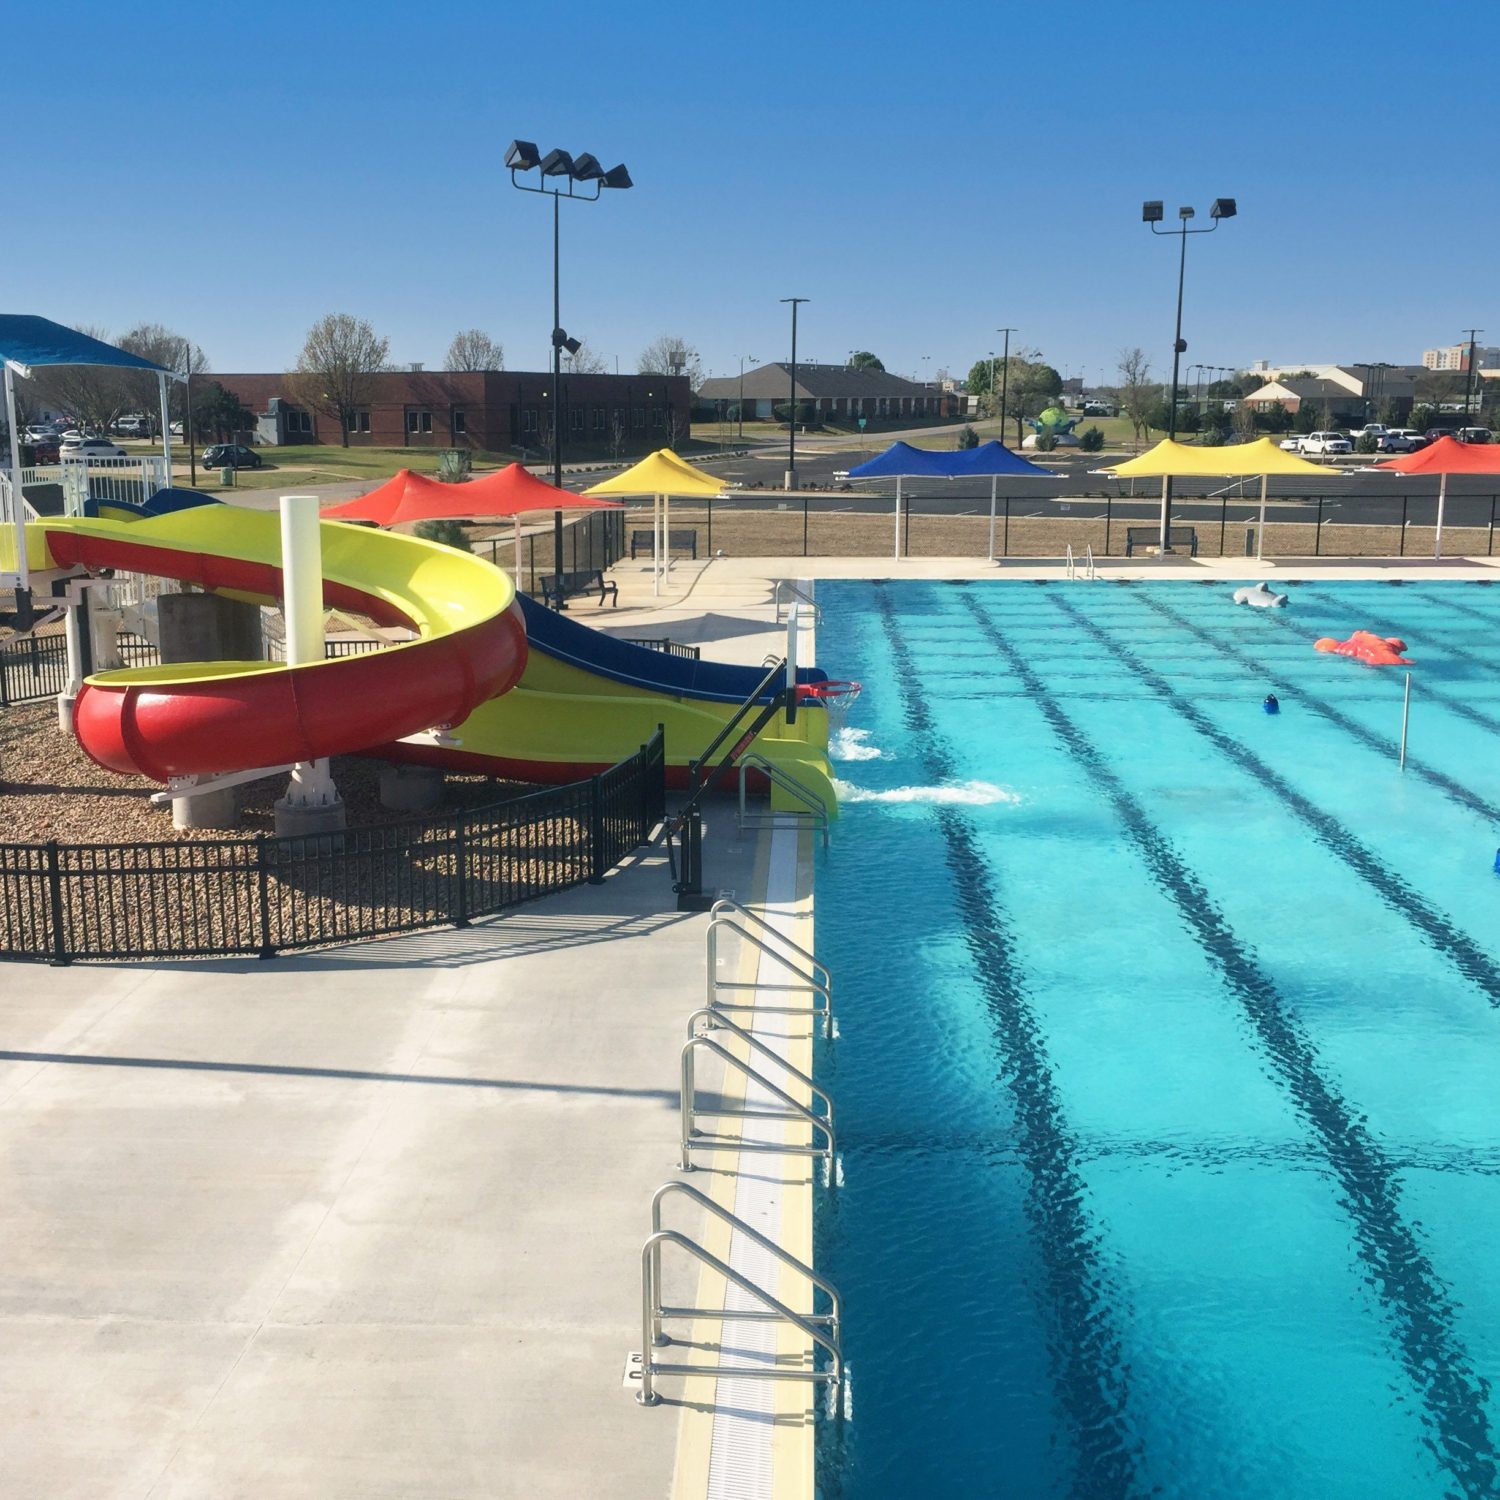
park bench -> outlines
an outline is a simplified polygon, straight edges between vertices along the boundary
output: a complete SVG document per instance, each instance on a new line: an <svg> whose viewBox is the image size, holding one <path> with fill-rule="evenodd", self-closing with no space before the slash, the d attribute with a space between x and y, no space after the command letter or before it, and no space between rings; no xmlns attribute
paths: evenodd
<svg viewBox="0 0 1500 1500"><path fill-rule="evenodd" d="M618 583L605 579L601 569L569 572L541 579L541 583L544 605L563 610L567 598L598 592L601 607L608 596L613 607L618 606Z"/></svg>
<svg viewBox="0 0 1500 1500"><path fill-rule="evenodd" d="M670 529L667 535L667 549L669 554L674 550L681 552L689 552L693 560L697 560L697 528ZM650 555L653 549L653 532L649 529L632 529L630 543L630 559L635 560L638 549Z"/></svg>
<svg viewBox="0 0 1500 1500"><path fill-rule="evenodd" d="M1161 530L1159 525L1138 527L1127 527L1125 556L1129 558L1136 547L1149 547L1159 545ZM1196 528L1185 526L1173 526L1168 528L1168 546L1173 548L1185 546L1189 548L1190 555L1196 557L1198 553L1198 539Z"/></svg>

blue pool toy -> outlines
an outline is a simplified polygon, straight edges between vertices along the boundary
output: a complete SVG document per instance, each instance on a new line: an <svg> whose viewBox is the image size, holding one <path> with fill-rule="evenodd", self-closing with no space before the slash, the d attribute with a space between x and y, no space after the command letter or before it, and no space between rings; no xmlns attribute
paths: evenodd
<svg viewBox="0 0 1500 1500"><path fill-rule="evenodd" d="M1267 695L1263 702L1263 711L1269 715L1274 715L1279 714L1279 701L1274 693ZM1500 858L1500 854L1497 854L1497 858Z"/></svg>

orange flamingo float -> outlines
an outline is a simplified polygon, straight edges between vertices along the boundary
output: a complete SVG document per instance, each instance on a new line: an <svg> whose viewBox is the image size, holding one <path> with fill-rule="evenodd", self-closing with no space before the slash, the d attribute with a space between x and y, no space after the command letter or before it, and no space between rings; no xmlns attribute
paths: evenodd
<svg viewBox="0 0 1500 1500"><path fill-rule="evenodd" d="M1316 650L1357 659L1371 666L1408 665L1414 664L1402 654L1407 648L1404 641L1396 637L1382 637L1366 630L1357 630L1345 641L1337 641L1331 638L1321 638L1314 643Z"/></svg>

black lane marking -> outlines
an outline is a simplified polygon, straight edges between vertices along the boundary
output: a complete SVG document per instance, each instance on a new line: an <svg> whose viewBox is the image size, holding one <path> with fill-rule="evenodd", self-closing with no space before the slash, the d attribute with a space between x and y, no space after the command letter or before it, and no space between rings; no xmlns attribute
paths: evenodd
<svg viewBox="0 0 1500 1500"><path fill-rule="evenodd" d="M1418 588L1417 594L1420 599L1438 604L1481 622L1492 629L1500 628L1500 618L1465 600L1449 597L1446 592L1429 592ZM1449 585L1450 588L1462 585Z"/></svg>
<svg viewBox="0 0 1500 1500"><path fill-rule="evenodd" d="M1481 989L1492 1005L1500 1007L1500 967L1482 948L1424 899L1334 816L1314 804L1242 741L1220 728L1151 666L1067 602L1054 597L1051 602L1158 695L1220 752L1255 778L1309 828L1318 842L1368 885L1393 912L1412 927L1465 978Z"/></svg>
<svg viewBox="0 0 1500 1500"><path fill-rule="evenodd" d="M1001 1056L1000 1079L1015 1103L1019 1154L1028 1172L1027 1213L1038 1240L1050 1306L1048 1344L1062 1403L1070 1421L1079 1464L1071 1492L1080 1497L1135 1496L1138 1443L1126 1418L1128 1379L1115 1318L1126 1297L1110 1282L1100 1251L1102 1234L1088 1219L1087 1189L1075 1165L1076 1139L1066 1122L1041 1028L1020 979L1008 917L999 898L996 880L966 815L950 805L931 809L943 839L953 890L973 968L982 988ZM936 784L954 775L954 758L936 727L916 661L901 634L899 618L887 590L878 582L873 588L894 663L906 721L927 775Z"/></svg>
<svg viewBox="0 0 1500 1500"><path fill-rule="evenodd" d="M1418 680L1422 697L1490 733L1500 732L1500 719L1433 685L1419 676ZM1488 671L1493 671L1493 661L1462 647L1446 643L1444 649L1451 655ZM1348 608L1318 593L1316 589L1305 585L1299 589L1299 597L1315 599L1327 608ZM1305 637L1294 621L1283 617L1279 611L1270 610L1271 622L1284 630ZM1382 624L1378 620L1372 624L1371 629L1399 637L1406 635L1404 629L1388 620Z"/></svg>
<svg viewBox="0 0 1500 1500"><path fill-rule="evenodd" d="M1331 705L1272 673L1266 662L1224 641L1147 592L1131 589L1131 596L1150 609L1196 637L1219 653L1252 671L1269 684L1283 701L1293 702L1333 724L1367 748L1384 757L1391 757L1396 747L1394 741L1388 741ZM1409 752L1406 769L1441 791L1455 803L1493 822L1500 823L1500 808Z"/></svg>
<svg viewBox="0 0 1500 1500"><path fill-rule="evenodd" d="M1299 1112L1320 1143L1354 1227L1360 1257L1392 1319L1402 1362L1424 1401L1435 1435L1428 1433L1432 1450L1471 1500L1494 1500L1500 1471L1486 1412L1490 1385L1470 1369L1468 1353L1452 1327L1453 1309L1449 1294L1413 1232L1401 1218L1396 1173L1362 1123L1318 1071L1315 1049L1286 1009L1277 988L1211 900L1210 893L1144 811L1094 745L1054 699L1043 680L1017 652L970 595L968 585L958 585L981 632L1031 690L1034 703L1067 751L1110 803L1124 832L1240 1005ZM1058 606L1082 621L1068 604Z"/></svg>

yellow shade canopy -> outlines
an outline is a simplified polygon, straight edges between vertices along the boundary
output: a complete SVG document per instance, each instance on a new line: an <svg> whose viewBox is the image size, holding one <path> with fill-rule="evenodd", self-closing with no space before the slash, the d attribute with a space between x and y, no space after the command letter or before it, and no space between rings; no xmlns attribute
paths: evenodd
<svg viewBox="0 0 1500 1500"><path fill-rule="evenodd" d="M584 493L590 496L625 495L716 496L723 492L724 485L721 480L689 464L669 449L661 449L649 455L624 472L589 488Z"/></svg>
<svg viewBox="0 0 1500 1500"><path fill-rule="evenodd" d="M1325 474L1327 469L1283 450L1269 438L1264 437L1249 443L1211 447L1182 444L1165 438L1145 454L1111 467L1108 471L1119 477L1257 476L1271 474Z"/></svg>

